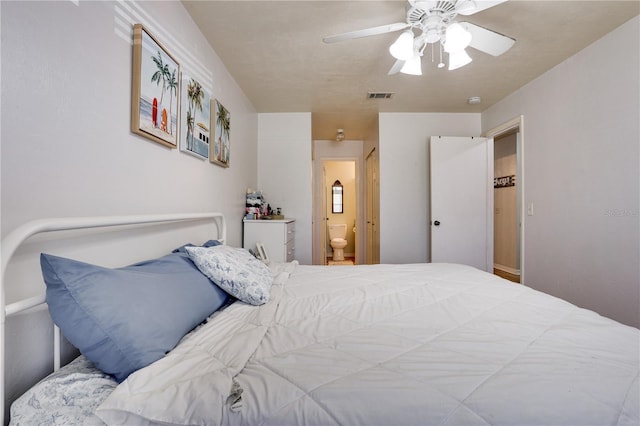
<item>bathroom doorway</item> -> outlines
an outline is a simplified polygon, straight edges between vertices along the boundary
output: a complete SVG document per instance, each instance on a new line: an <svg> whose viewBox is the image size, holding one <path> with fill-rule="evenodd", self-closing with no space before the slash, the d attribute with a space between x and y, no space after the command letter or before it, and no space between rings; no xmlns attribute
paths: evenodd
<svg viewBox="0 0 640 426"><path fill-rule="evenodd" d="M324 249L325 265L355 264L356 242L357 198L356 171L356 162L352 160L330 160L324 162L325 191L327 202L325 203L326 215L325 232L327 236ZM346 247L340 240L346 240Z"/></svg>
<svg viewBox="0 0 640 426"><path fill-rule="evenodd" d="M365 175L363 149L363 141L357 140L347 140L339 142L327 140L313 140L313 207L312 248L314 265L327 265L329 261L333 261L333 250L329 235L329 224L346 224L345 238L347 242L343 250L343 256L355 264L364 263L366 229L364 216L366 210L364 204L365 198L364 189ZM333 187L337 180L342 186L343 203L342 208L343 213L332 212L333 208Z"/></svg>

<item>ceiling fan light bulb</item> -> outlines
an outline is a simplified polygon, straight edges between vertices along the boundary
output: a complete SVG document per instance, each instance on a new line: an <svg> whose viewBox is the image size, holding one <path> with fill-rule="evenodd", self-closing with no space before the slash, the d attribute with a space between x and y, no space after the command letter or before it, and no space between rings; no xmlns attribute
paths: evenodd
<svg viewBox="0 0 640 426"><path fill-rule="evenodd" d="M445 38L444 49L447 53L455 53L463 50L468 47L471 41L472 37L471 33L464 28L461 24L457 23L453 23L446 28Z"/></svg>
<svg viewBox="0 0 640 426"><path fill-rule="evenodd" d="M407 60L400 71L402 73L412 75L422 75L421 66L421 59L420 55L416 54L408 60Z"/></svg>
<svg viewBox="0 0 640 426"><path fill-rule="evenodd" d="M454 70L462 67L472 62L472 58L468 55L464 49L462 51L451 53L449 53L449 65L448 70Z"/></svg>
<svg viewBox="0 0 640 426"><path fill-rule="evenodd" d="M389 51L393 57L399 60L409 60L413 56L414 52L413 48L414 46L414 36L412 30L404 30L400 35L396 41L389 47Z"/></svg>
<svg viewBox="0 0 640 426"><path fill-rule="evenodd" d="M469 13L473 12L476 8L477 6L475 1L473 0L462 0L457 2L456 5L456 12L459 14Z"/></svg>

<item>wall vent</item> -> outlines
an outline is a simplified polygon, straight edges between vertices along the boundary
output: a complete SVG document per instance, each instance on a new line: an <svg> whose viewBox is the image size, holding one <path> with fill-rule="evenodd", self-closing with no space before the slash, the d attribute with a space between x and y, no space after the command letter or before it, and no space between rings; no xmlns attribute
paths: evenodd
<svg viewBox="0 0 640 426"><path fill-rule="evenodd" d="M367 99L390 99L393 97L394 93L390 92L368 92L367 95Z"/></svg>

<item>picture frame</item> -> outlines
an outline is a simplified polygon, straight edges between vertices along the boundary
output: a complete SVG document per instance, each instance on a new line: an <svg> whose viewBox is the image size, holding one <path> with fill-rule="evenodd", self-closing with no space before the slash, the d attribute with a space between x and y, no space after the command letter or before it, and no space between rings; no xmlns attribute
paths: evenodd
<svg viewBox="0 0 640 426"><path fill-rule="evenodd" d="M230 113L222 104L219 100L213 98L211 107L212 115L211 123L214 129L214 137L210 144L209 162L228 168L230 164Z"/></svg>
<svg viewBox="0 0 640 426"><path fill-rule="evenodd" d="M136 134L168 147L177 148L179 130L178 126L180 91L180 66L178 62L142 24L135 24L133 28L133 55L131 109L131 131Z"/></svg>
<svg viewBox="0 0 640 426"><path fill-rule="evenodd" d="M183 74L181 80L180 136L180 150L201 159L208 159L210 150L211 108L211 98L207 90L203 87L201 83L195 79Z"/></svg>
<svg viewBox="0 0 640 426"><path fill-rule="evenodd" d="M263 263L268 264L270 261L266 251L263 243L261 242L257 242L256 244L257 256Z"/></svg>

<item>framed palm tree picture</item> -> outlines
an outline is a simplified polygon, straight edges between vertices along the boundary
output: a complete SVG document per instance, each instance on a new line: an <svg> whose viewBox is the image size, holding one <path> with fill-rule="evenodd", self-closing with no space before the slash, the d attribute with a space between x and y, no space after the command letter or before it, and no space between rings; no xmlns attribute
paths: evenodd
<svg viewBox="0 0 640 426"><path fill-rule="evenodd" d="M193 155L202 159L209 159L210 130L211 126L210 101L210 95L196 79L183 75L182 77L181 94L180 133L180 150Z"/></svg>
<svg viewBox="0 0 640 426"><path fill-rule="evenodd" d="M215 98L211 103L212 115L213 113L212 123L214 127L214 138L210 145L209 161L213 163L225 167L229 167L230 157L230 112Z"/></svg>
<svg viewBox="0 0 640 426"><path fill-rule="evenodd" d="M132 80L131 131L161 144L175 149L178 145L178 137L179 95L180 86L179 82L180 70L179 64L147 30L142 24L135 24L133 28L133 59Z"/></svg>

